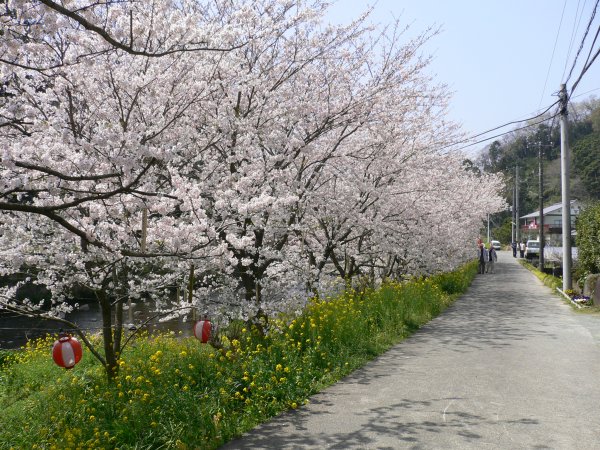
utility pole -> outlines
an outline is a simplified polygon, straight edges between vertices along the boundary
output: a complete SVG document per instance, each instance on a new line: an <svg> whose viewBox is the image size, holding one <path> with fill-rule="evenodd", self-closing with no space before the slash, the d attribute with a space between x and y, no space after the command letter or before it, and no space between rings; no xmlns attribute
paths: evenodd
<svg viewBox="0 0 600 450"><path fill-rule="evenodd" d="M515 209L515 185L513 185L512 192L512 196L511 223L511 236L512 240L511 243L516 243L516 221L515 216L516 218Z"/></svg>
<svg viewBox="0 0 600 450"><path fill-rule="evenodd" d="M538 154L539 164L539 222L538 220L539 232L540 245L539 254L539 266L541 271L543 272L544 264L544 248L545 244L544 229L544 216L543 211L544 205L543 196L544 192L543 185L543 147L541 142L539 142L539 150Z"/></svg>
<svg viewBox="0 0 600 450"><path fill-rule="evenodd" d="M565 84L561 84L560 94L559 92L560 104L561 146L561 180L562 202L562 235L563 257L563 292L572 288L571 267L572 263L571 252L570 189L569 180L570 173L569 162L568 123L567 113L568 115L568 98Z"/></svg>
<svg viewBox="0 0 600 450"><path fill-rule="evenodd" d="M521 238L520 238L519 215L519 168L517 164L516 168L515 181L515 215L516 237L516 243L520 243Z"/></svg>
<svg viewBox="0 0 600 450"><path fill-rule="evenodd" d="M490 215L488 212L487 217L487 242L490 243Z"/></svg>

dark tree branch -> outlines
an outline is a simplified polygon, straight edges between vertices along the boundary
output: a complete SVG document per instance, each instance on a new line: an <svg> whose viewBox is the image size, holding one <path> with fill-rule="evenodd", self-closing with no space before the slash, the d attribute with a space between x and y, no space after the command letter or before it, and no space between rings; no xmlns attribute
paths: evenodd
<svg viewBox="0 0 600 450"><path fill-rule="evenodd" d="M20 161L15 162L15 166L23 168L37 171L51 175L66 181L93 181L111 178L115 178L120 176L120 173L112 173L99 175L77 176L73 176L67 175L52 169L34 164L24 162Z"/></svg>
<svg viewBox="0 0 600 450"><path fill-rule="evenodd" d="M115 48L122 50L133 55L149 57L160 57L180 52L201 51L226 52L234 50L243 47L245 43L227 48L216 48L207 46L200 43L192 43L192 46L183 45L177 48L170 49L162 52L151 52L136 50L132 47L133 40L128 44L123 43L118 41L114 38L104 29L91 23L79 14L66 8L63 6L51 0L38 0L43 4L49 8L75 21L89 31L94 32Z"/></svg>

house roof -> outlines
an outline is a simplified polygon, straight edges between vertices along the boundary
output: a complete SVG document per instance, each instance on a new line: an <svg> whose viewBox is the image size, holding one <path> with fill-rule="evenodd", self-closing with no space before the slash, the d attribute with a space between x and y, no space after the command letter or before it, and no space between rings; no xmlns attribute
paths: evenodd
<svg viewBox="0 0 600 450"><path fill-rule="evenodd" d="M545 216L553 212L560 211L562 210L562 202L560 202L547 207L543 209L543 215ZM520 219L524 219L533 218L539 217L539 210L534 212L520 217ZM577 200L570 200L571 208L578 203Z"/></svg>

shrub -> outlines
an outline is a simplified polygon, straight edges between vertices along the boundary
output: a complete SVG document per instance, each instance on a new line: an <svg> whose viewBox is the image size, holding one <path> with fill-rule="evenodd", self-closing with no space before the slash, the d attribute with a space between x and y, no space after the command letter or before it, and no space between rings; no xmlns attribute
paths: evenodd
<svg viewBox="0 0 600 450"><path fill-rule="evenodd" d="M581 212L576 221L578 256L580 266L579 270L583 273L600 273L600 203L596 203L588 206Z"/></svg>

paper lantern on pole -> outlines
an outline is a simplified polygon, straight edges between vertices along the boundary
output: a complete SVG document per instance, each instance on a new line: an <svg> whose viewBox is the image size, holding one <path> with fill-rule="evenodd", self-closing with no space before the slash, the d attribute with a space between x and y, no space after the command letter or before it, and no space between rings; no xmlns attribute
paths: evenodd
<svg viewBox="0 0 600 450"><path fill-rule="evenodd" d="M205 316L205 318L196 322L194 326L194 336L203 343L208 342L210 338L212 327L211 323Z"/></svg>
<svg viewBox="0 0 600 450"><path fill-rule="evenodd" d="M74 367L82 358L82 347L77 339L65 333L61 333L58 340L53 345L52 353L53 359L58 366L70 369Z"/></svg>

